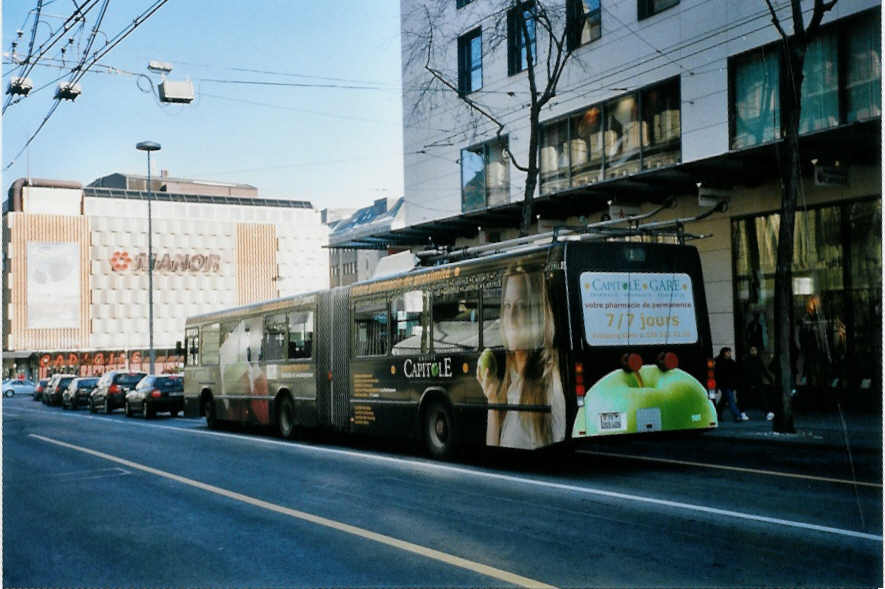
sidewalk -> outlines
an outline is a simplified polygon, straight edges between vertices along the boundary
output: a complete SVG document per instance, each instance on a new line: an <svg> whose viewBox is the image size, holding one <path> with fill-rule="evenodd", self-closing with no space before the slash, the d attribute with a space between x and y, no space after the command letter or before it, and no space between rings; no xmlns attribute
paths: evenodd
<svg viewBox="0 0 885 589"><path fill-rule="evenodd" d="M795 434L774 433L772 425L758 410L749 410L748 414L751 420L743 422L735 422L727 411L721 416L718 429L711 431L706 435L743 441L754 441L783 444L794 444L838 448L846 448L846 437L852 451L862 452L881 453L883 448L882 421L882 414L866 413L843 410L841 418L839 412L835 410L827 413L819 412L794 412Z"/></svg>

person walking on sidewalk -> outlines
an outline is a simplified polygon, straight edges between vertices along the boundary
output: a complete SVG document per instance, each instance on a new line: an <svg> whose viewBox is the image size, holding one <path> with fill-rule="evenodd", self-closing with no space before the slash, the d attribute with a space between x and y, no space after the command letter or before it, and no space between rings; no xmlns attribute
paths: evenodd
<svg viewBox="0 0 885 589"><path fill-rule="evenodd" d="M770 398L769 386L773 381L773 376L769 370L759 350L756 346L750 346L749 354L745 360L743 366L744 381L746 385L746 391L747 393L759 398L761 408L767 420L771 421L774 417L774 406Z"/></svg>
<svg viewBox="0 0 885 589"><path fill-rule="evenodd" d="M721 392L723 400L727 402L728 408L738 422L750 420L747 414L739 410L737 403L735 389L738 380L737 365L735 361L731 356L731 348L727 347L723 347L715 360L714 374L717 385Z"/></svg>

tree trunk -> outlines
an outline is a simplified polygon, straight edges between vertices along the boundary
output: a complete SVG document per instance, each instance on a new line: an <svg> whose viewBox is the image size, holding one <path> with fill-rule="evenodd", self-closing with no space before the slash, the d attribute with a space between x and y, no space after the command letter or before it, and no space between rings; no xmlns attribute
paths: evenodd
<svg viewBox="0 0 885 589"><path fill-rule="evenodd" d="M793 351L792 270L796 205L801 191L801 163L798 137L801 108L800 93L805 52L805 47L794 39L785 48L786 78L781 111L784 120L785 139L779 154L783 195L780 216L775 283L775 350L778 360L776 373L780 387L781 396L780 411L773 424L774 431L789 433L795 432L792 402L793 381L792 362Z"/></svg>
<svg viewBox="0 0 885 589"><path fill-rule="evenodd" d="M540 111L540 107L533 107L530 110L530 136L528 158L528 164L526 174L526 180L522 213L522 220L520 228L520 235L525 236L530 234L531 227L534 221L534 204L533 200L539 174L538 161L538 135Z"/></svg>

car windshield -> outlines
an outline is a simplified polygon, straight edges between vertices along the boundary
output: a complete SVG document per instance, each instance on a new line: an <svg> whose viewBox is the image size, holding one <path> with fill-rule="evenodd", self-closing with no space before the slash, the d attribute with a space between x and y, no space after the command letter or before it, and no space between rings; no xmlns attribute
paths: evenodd
<svg viewBox="0 0 885 589"><path fill-rule="evenodd" d="M155 382L154 386L161 389L166 390L183 390L183 380L179 377L158 377Z"/></svg>
<svg viewBox="0 0 885 589"><path fill-rule="evenodd" d="M64 378L59 381L58 388L61 388L65 387L70 384L70 383L73 379L73 377L69 377L71 378Z"/></svg>
<svg viewBox="0 0 885 589"><path fill-rule="evenodd" d="M95 387L97 383L97 379L89 379L85 380L81 380L78 384L78 388L93 388Z"/></svg>

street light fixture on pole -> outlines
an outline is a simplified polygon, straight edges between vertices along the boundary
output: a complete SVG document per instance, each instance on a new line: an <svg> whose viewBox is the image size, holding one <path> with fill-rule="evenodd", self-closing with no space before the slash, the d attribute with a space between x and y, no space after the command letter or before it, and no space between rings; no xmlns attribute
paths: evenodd
<svg viewBox="0 0 885 589"><path fill-rule="evenodd" d="M150 374L154 374L155 370L155 354L153 332L153 291L152 280L153 266L152 243L152 218L151 207L152 193L150 175L150 155L152 151L157 151L161 149L161 144L151 141L144 141L137 143L136 149L147 152L147 180L148 228L148 263L149 317L149 345L150 367Z"/></svg>

